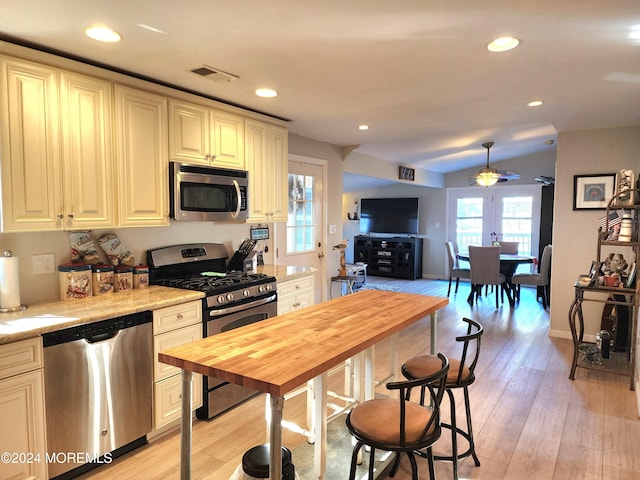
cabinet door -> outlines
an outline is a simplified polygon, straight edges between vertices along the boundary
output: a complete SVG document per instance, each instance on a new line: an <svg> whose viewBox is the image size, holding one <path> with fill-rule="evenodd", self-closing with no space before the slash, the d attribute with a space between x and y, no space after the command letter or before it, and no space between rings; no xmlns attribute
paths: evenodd
<svg viewBox="0 0 640 480"><path fill-rule="evenodd" d="M44 401L43 389L44 381L42 368L33 371L11 377L0 381L0 441L0 452L9 452L18 454L33 455L32 461L2 462L0 470L0 480L37 479L47 480L46 459ZM35 455L39 455L39 461L35 461Z"/></svg>
<svg viewBox="0 0 640 480"><path fill-rule="evenodd" d="M249 201L250 205L250 221L286 222L288 211L287 185L288 167L288 133L286 129L251 120L245 120L245 150L246 166L249 171L250 193Z"/></svg>
<svg viewBox="0 0 640 480"><path fill-rule="evenodd" d="M267 158L270 159L270 164L272 183L269 192L269 196L272 202L271 209L271 221L278 222L286 222L288 214L288 198L287 194L288 184L288 132L286 129L274 126L269 126L268 131L268 153Z"/></svg>
<svg viewBox="0 0 640 480"><path fill-rule="evenodd" d="M210 117L208 108L195 104L169 99L169 148L170 160L183 160L191 163L210 164L205 158L211 152L210 143Z"/></svg>
<svg viewBox="0 0 640 480"><path fill-rule="evenodd" d="M213 125L213 143L214 147L212 152L215 156L213 160L213 165L228 168L241 170L245 168L244 147L244 119L239 116L230 114L223 112L211 110L211 121Z"/></svg>
<svg viewBox="0 0 640 480"><path fill-rule="evenodd" d="M61 85L60 91L63 149L64 180L65 229L107 228L115 226L115 202L114 163L112 143L111 92L111 83L69 72L62 72L60 77Z"/></svg>
<svg viewBox="0 0 640 480"><path fill-rule="evenodd" d="M166 97L123 86L115 85L117 132L118 176L119 202L118 209L120 226L164 226L169 224L168 215L168 152L167 129L167 101Z"/></svg>
<svg viewBox="0 0 640 480"><path fill-rule="evenodd" d="M246 166L249 172L249 219L252 221L270 221L269 213L270 193L266 179L274 173L269 170L269 163L267 159L267 124L251 120L245 120L245 150Z"/></svg>
<svg viewBox="0 0 640 480"><path fill-rule="evenodd" d="M51 230L62 227L61 218L63 214L58 114L57 69L7 57L0 59L0 111L0 137L2 164L2 199L3 231Z"/></svg>

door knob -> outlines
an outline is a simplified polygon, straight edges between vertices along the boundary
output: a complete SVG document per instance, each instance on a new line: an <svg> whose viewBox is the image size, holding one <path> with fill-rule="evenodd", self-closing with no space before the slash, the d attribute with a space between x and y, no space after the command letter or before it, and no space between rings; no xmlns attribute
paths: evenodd
<svg viewBox="0 0 640 480"><path fill-rule="evenodd" d="M323 256L325 256L323 252L321 252L318 254L318 258L321 259L325 257Z"/></svg>

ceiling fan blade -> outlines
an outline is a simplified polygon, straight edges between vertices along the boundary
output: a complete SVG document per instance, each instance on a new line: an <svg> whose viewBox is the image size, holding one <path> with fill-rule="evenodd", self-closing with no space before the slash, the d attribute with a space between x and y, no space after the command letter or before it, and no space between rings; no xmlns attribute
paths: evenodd
<svg viewBox="0 0 640 480"><path fill-rule="evenodd" d="M498 172L500 176L500 180L498 181L511 180L516 180L520 178L520 174L516 172L510 171L501 171L499 170Z"/></svg>

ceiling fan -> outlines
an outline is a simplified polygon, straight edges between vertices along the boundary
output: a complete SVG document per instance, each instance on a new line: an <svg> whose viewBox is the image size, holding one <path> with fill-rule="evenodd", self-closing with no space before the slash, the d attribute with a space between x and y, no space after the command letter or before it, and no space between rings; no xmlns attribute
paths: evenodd
<svg viewBox="0 0 640 480"><path fill-rule="evenodd" d="M500 182L504 182L510 180L515 180L520 178L520 174L510 171L502 171L490 166L489 159L490 149L494 144L494 142L487 142L482 144L483 147L487 149L487 161L486 166L481 169L475 176L471 177L472 180L479 185L488 187Z"/></svg>

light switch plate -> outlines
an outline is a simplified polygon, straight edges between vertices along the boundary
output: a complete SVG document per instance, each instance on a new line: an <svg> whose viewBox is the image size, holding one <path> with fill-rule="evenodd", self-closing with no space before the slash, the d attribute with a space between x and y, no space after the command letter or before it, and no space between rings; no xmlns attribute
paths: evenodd
<svg viewBox="0 0 640 480"><path fill-rule="evenodd" d="M329 225L329 234L336 234L337 232L337 226L335 225Z"/></svg>
<svg viewBox="0 0 640 480"><path fill-rule="evenodd" d="M38 254L32 256L32 271L33 275L42 275L46 274L55 273L55 255L52 253L48 254Z"/></svg>

